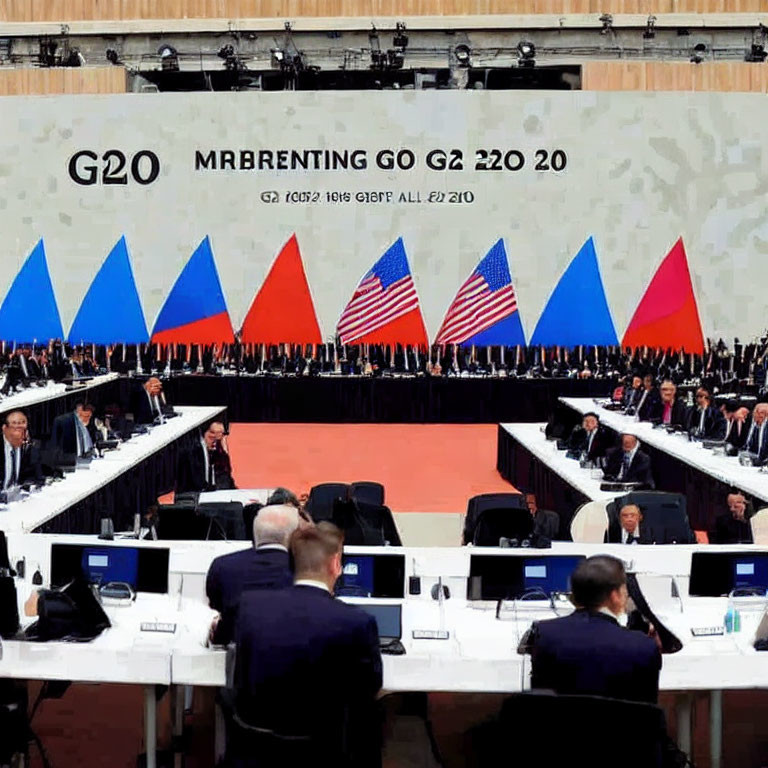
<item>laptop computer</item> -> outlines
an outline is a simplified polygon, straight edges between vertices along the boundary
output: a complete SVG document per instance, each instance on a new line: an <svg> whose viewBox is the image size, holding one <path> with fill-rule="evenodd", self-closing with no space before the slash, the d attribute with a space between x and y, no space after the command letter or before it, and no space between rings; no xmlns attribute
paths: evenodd
<svg viewBox="0 0 768 768"><path fill-rule="evenodd" d="M380 650L383 654L402 655L406 652L401 640L402 636L402 604L383 604L357 603L361 608L376 619L379 638Z"/></svg>

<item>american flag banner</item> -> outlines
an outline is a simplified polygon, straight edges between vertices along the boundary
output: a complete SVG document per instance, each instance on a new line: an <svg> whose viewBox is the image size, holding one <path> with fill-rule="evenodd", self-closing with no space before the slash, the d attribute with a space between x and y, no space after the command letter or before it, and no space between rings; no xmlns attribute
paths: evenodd
<svg viewBox="0 0 768 768"><path fill-rule="evenodd" d="M480 262L461 287L449 307L435 340L435 344L510 345L525 344L516 298L503 241L500 239Z"/></svg>
<svg viewBox="0 0 768 768"><path fill-rule="evenodd" d="M363 277L338 321L337 330L341 343L393 343L426 345L427 341L415 285L410 270L402 238L399 238Z"/></svg>

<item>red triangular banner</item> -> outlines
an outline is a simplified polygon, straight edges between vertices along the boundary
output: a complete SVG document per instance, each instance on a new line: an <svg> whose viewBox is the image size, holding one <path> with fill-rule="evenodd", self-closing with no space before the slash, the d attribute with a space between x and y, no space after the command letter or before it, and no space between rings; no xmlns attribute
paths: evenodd
<svg viewBox="0 0 768 768"><path fill-rule="evenodd" d="M643 346L682 349L690 353L704 353L704 339L683 241L681 236L671 249L657 270L636 309L622 340L623 347L639 347Z"/></svg>
<svg viewBox="0 0 768 768"><path fill-rule="evenodd" d="M295 343L299 344L322 343L322 338L295 233L284 246L271 268L262 286L256 295L243 323L242 343Z"/></svg>
<svg viewBox="0 0 768 768"><path fill-rule="evenodd" d="M354 344L397 344L423 347L427 347L428 343L426 329L419 307L399 317L380 328L355 340Z"/></svg>

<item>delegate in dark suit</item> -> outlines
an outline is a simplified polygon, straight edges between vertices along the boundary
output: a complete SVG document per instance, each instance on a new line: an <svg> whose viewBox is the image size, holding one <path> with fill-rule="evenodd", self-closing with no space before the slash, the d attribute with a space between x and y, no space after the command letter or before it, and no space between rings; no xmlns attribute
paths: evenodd
<svg viewBox="0 0 768 768"><path fill-rule="evenodd" d="M20 457L17 477L15 484L9 478L9 485L40 484L44 481L40 451L37 441L30 441L20 446ZM0 487L3 487L6 475L6 454L4 441L0 441Z"/></svg>
<svg viewBox="0 0 768 768"><path fill-rule="evenodd" d="M78 445L78 428L79 417L76 412L73 413L63 414L54 420L52 429L51 442L52 446L60 450L65 454L79 454ZM91 406L85 406L86 411L90 407L90 413L89 422L85 426L92 443L96 443L97 435L93 422L92 415L93 411Z"/></svg>
<svg viewBox="0 0 768 768"><path fill-rule="evenodd" d="M211 564L206 579L206 592L210 606L222 615L210 640L215 644L226 645L234 638L234 631L241 595L249 590L284 589L292 586L293 578L287 548L277 545L266 545L235 552L215 558Z"/></svg>
<svg viewBox="0 0 768 768"><path fill-rule="evenodd" d="M635 451L627 467L625 458L626 452L621 448L616 448L608 453L604 472L606 477L610 477L625 482L637 482L650 489L655 487L652 475L650 457L639 449Z"/></svg>
<svg viewBox="0 0 768 768"><path fill-rule="evenodd" d="M688 409L686 426L687 430L704 438L714 440L723 440L725 436L727 424L721 412L716 408L711 406L701 409L695 406L693 406Z"/></svg>
<svg viewBox="0 0 768 768"><path fill-rule="evenodd" d="M672 403L665 403L661 400L657 400L649 411L647 420L667 424L674 426L685 427L687 423L687 407L682 400L676 400Z"/></svg>
<svg viewBox="0 0 768 768"><path fill-rule="evenodd" d="M655 641L641 633L621 628L615 618L598 611L580 609L570 615L537 623L533 634L531 683L533 688L551 689L561 694L582 694L656 703L658 696L658 680L661 667L661 655Z"/></svg>
<svg viewBox="0 0 768 768"><path fill-rule="evenodd" d="M543 536L553 541L560 539L561 518L555 511L541 509L537 509L534 518L534 528L533 532L534 536Z"/></svg>
<svg viewBox="0 0 768 768"><path fill-rule="evenodd" d="M177 462L176 493L234 489L235 485L232 475L230 457L223 449L208 450L208 461L206 465L203 443L196 441L193 445L180 452Z"/></svg>
<svg viewBox="0 0 768 768"><path fill-rule="evenodd" d="M725 442L733 446L738 449L744 448L751 423L751 417L747 416L744 420L732 419L726 422Z"/></svg>
<svg viewBox="0 0 768 768"><path fill-rule="evenodd" d="M324 589L317 586L297 585L283 591L249 591L242 594L236 633L237 660L235 670L237 713L246 723L286 736L304 735L311 739L319 765L362 766L370 763L359 758L359 748L344 739L361 740L370 724L374 699L382 684L382 670L377 628L374 619L359 608L338 601ZM257 755L253 762L240 764L260 765Z"/></svg>
<svg viewBox="0 0 768 768"><path fill-rule="evenodd" d="M590 435L587 430L580 426L575 427L570 436L568 442L568 450L577 453L586 453L588 461L594 462L599 458L603 457L612 445L614 441L607 429L600 425L596 427L595 432L590 441Z"/></svg>

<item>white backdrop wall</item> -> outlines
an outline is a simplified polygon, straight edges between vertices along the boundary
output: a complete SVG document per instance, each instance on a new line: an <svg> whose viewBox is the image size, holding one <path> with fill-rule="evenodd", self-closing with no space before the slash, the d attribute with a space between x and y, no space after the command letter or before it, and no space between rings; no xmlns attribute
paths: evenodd
<svg viewBox="0 0 768 768"><path fill-rule="evenodd" d="M705 335L750 338L768 326L763 296L768 282L768 102L763 95L683 93L389 91L355 92L206 93L97 96L11 97L0 99L0 292L3 296L34 243L43 236L65 332L69 327L92 278L118 238L125 234L149 328L186 260L204 236L209 234L233 323L238 328L277 253L292 233L296 232L323 335L328 337L361 276L399 235L404 239L431 339L457 289L497 238L504 237L524 327L528 338L559 276L588 236L594 236L609 305L620 338L655 269L679 236L684 238ZM235 151L288 150L364 150L366 170L196 170L196 152ZM112 148L124 152L128 163L126 185L76 184L67 169L71 156L85 149L101 155ZM475 171L476 150L521 151L526 161L522 170ZM160 170L156 181L142 186L130 177L130 158L143 149L156 153ZM375 164L378 151L411 149L416 163L410 170L383 170ZM463 170L429 170L426 155L435 149L462 151ZM566 153L564 170L535 170L536 150ZM392 192L392 202L354 202L358 192ZM434 202L451 191L471 194L474 202ZM317 193L317 202L286 202L289 192ZM328 193L350 193L351 202L329 203ZM89 159L80 158L77 173L87 178ZM138 169L145 178L150 164L145 156Z"/></svg>

